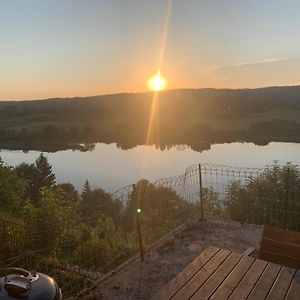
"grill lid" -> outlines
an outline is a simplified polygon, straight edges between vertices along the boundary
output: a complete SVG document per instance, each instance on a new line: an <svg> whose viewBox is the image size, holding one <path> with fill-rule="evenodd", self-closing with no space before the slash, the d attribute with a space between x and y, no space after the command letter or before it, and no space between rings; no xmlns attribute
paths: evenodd
<svg viewBox="0 0 300 300"><path fill-rule="evenodd" d="M18 299L22 298L30 300L50 299L54 300L58 299L62 299L61 291L54 280L46 274L34 272L30 272L26 270L19 268L8 268L4 277L0 278L0 299L6 300L11 299Z"/></svg>

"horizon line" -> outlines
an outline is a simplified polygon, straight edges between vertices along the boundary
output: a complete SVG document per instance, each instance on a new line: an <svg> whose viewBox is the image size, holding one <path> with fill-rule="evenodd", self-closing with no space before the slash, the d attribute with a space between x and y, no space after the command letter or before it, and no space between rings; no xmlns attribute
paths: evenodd
<svg viewBox="0 0 300 300"><path fill-rule="evenodd" d="M26 99L0 99L0 102L21 102L42 101L59 99L63 100L70 99L87 98L102 97L109 96L126 95L131 94L135 95L140 94L145 94L162 93L175 91L188 90L255 90L273 88L287 88L300 87L300 84L293 84L289 85L274 85L257 87L247 88L249 87L237 88L225 88L227 87L222 88L210 87L188 88L180 88L166 89L158 92L150 91L125 92L113 92L109 93L99 94L84 96L56 96L44 98Z"/></svg>

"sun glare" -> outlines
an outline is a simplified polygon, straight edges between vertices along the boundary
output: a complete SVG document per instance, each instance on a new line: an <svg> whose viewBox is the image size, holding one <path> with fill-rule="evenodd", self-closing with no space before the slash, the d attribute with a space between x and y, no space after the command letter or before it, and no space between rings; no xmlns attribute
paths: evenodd
<svg viewBox="0 0 300 300"><path fill-rule="evenodd" d="M166 80L163 76L158 73L159 74L157 74L150 78L148 82L148 87L149 85L150 90L155 91L160 91L165 89L167 84Z"/></svg>

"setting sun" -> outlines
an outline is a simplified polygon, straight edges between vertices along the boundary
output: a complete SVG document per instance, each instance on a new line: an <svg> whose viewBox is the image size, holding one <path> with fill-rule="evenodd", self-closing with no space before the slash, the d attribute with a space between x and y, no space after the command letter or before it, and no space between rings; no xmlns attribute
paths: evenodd
<svg viewBox="0 0 300 300"><path fill-rule="evenodd" d="M160 91L165 89L167 84L166 80L163 76L158 73L149 79L148 84L149 88L153 91Z"/></svg>

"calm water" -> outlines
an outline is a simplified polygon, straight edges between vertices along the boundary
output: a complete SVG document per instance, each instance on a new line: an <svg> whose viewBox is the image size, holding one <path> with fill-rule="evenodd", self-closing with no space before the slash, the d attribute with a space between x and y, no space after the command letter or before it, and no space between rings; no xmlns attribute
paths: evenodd
<svg viewBox="0 0 300 300"><path fill-rule="evenodd" d="M207 163L249 167L263 167L277 159L282 165L288 161L300 165L300 144L290 143L271 143L266 146L257 146L251 143L241 143L219 144L212 145L211 149L202 153L196 152L185 146L178 146L171 149L162 151L152 146L139 146L130 150L122 150L117 148L116 144L112 144L108 145L99 143L93 152L83 152L68 150L61 151L54 153L46 153L49 161L52 165L58 182L72 182L80 191L86 178L90 181L91 185L101 187L111 192L119 188L132 183L143 177L152 181L158 178L182 174L189 165L200 163ZM14 166L22 162L33 163L40 153L36 151L29 152L1 150L0 157L8 164Z"/></svg>

